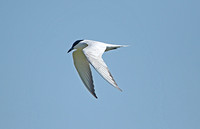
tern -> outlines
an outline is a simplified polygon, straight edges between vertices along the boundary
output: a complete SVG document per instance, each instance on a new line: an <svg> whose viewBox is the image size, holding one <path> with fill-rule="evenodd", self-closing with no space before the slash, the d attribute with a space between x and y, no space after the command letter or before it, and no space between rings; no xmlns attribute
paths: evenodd
<svg viewBox="0 0 200 129"><path fill-rule="evenodd" d="M75 49L77 50L73 52L73 59L75 67L82 81L91 94L96 98L97 98L94 87L91 69L90 70L90 65L92 65L97 72L109 83L113 86L121 91L122 91L117 84L114 79L109 70L107 66L102 58L103 53L109 51L109 50L113 50L121 47L125 47L128 45L117 45L109 44L97 41L89 40L78 40L74 42L72 46L69 50L68 53L73 50Z"/></svg>

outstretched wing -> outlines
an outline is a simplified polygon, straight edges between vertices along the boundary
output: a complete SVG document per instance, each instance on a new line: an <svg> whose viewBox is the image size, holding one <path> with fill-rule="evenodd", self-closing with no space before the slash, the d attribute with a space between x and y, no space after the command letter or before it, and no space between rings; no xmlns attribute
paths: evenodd
<svg viewBox="0 0 200 129"><path fill-rule="evenodd" d="M82 81L91 94L96 98L97 98L96 94L95 93L93 81L92 76L91 70L89 64L89 63L86 58L82 51L81 50L77 50L73 52L73 58L75 67Z"/></svg>
<svg viewBox="0 0 200 129"><path fill-rule="evenodd" d="M108 67L107 66L103 60L102 58L102 54L105 52L106 48L106 46L104 45L100 45L96 44L94 45L90 45L83 49L83 53L84 53L87 59L90 63L103 78L112 85L116 88L120 90L121 91L122 91L118 86L113 77L109 71Z"/></svg>

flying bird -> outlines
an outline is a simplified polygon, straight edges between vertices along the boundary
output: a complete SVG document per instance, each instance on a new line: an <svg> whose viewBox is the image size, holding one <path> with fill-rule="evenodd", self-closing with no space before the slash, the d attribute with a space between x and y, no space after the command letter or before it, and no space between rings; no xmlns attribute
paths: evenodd
<svg viewBox="0 0 200 129"><path fill-rule="evenodd" d="M74 42L72 46L69 50L68 53L73 50L75 49L77 50L73 52L73 59L75 67L82 81L91 94L96 98L97 98L94 87L91 69L90 70L90 65L92 65L97 72L108 82L113 86L121 91L122 91L118 86L110 72L107 66L102 58L103 53L109 51L109 50L113 50L121 47L125 47L128 45L117 45L109 44L97 41L89 40L78 40Z"/></svg>

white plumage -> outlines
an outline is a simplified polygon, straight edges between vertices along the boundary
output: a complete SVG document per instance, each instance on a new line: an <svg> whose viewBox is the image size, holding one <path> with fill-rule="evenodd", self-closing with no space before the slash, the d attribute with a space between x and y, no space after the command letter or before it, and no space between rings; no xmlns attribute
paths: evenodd
<svg viewBox="0 0 200 129"><path fill-rule="evenodd" d="M90 67L89 63L90 64L91 64L100 75L108 82L113 86L121 91L122 91L118 86L110 72L107 66L104 61L103 62L102 56L105 51L107 51L122 47L126 47L126 45L118 45L108 44L96 41L88 40L77 40L72 46L68 52L69 52L74 49L76 49L77 50L73 52L73 58L75 67L77 70L82 81L86 87L95 98L97 98L96 94L95 93L92 75Z"/></svg>

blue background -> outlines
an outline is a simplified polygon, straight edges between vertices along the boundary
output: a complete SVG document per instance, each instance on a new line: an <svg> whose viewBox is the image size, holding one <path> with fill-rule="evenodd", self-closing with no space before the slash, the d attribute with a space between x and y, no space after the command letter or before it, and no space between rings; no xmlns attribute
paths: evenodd
<svg viewBox="0 0 200 129"><path fill-rule="evenodd" d="M196 129L200 128L200 104L199 100L200 80L200 9L198 0L128 0L119 1L113 0L78 0L63 0L59 1L37 0L1 0L0 3L0 117L0 129L96 129ZM66 53L76 39L90 39L115 44L125 44L130 46L105 53L103 57L120 88L124 91L122 92L118 91L101 78L94 69L93 74L96 92L98 99L94 98L83 85L74 67L71 54Z"/></svg>

